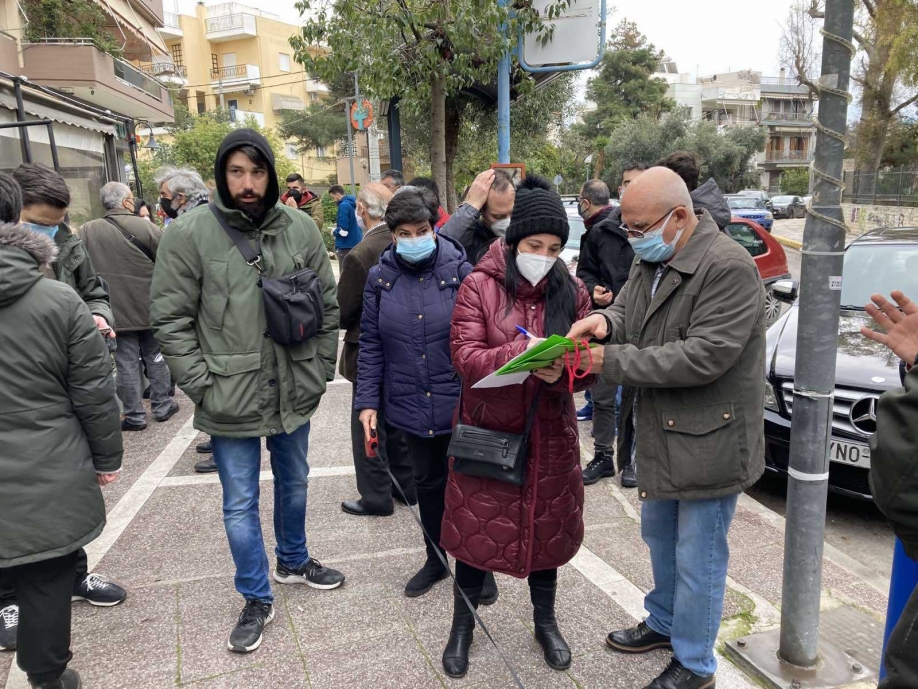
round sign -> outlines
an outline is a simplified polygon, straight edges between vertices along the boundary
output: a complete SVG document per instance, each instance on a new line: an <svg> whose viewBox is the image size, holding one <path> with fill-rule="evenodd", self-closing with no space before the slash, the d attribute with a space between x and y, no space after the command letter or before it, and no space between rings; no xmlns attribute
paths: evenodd
<svg viewBox="0 0 918 689"><path fill-rule="evenodd" d="M556 175L553 181L554 182L555 186L559 186L564 182L563 177L559 174L557 175Z"/></svg>
<svg viewBox="0 0 918 689"><path fill-rule="evenodd" d="M359 131L364 131L369 128L373 121L373 104L368 100L364 99L357 103L353 103L350 111L351 123L354 128Z"/></svg>

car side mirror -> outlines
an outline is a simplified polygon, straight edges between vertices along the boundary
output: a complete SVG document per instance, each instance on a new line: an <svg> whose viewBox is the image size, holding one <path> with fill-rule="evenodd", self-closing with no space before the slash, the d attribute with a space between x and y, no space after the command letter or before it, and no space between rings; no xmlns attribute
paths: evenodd
<svg viewBox="0 0 918 689"><path fill-rule="evenodd" d="M797 298L799 294L799 283L795 280L777 280L772 286L772 293L774 297L780 301L788 303L793 303Z"/></svg>

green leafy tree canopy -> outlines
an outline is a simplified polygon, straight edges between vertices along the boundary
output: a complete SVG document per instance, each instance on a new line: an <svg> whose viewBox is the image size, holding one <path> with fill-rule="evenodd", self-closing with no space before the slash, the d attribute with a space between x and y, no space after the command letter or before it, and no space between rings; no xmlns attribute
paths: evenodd
<svg viewBox="0 0 918 689"><path fill-rule="evenodd" d="M803 196L807 195L809 188L809 168L793 168L783 171L779 179L781 192L788 195Z"/></svg>
<svg viewBox="0 0 918 689"><path fill-rule="evenodd" d="M321 146L329 146L342 139L347 135L346 124L344 118L343 107L330 106L323 103L311 103L307 112L287 110L281 112L281 120L278 124L278 134L285 139L296 139L300 153L304 153Z"/></svg>

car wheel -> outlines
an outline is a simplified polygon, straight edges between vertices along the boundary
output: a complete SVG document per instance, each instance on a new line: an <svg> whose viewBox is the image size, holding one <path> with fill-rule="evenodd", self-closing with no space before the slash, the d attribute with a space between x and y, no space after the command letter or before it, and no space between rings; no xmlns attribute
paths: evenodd
<svg viewBox="0 0 918 689"><path fill-rule="evenodd" d="M765 313L765 321L766 327L772 325L781 316L782 304L773 294L771 287L766 288Z"/></svg>

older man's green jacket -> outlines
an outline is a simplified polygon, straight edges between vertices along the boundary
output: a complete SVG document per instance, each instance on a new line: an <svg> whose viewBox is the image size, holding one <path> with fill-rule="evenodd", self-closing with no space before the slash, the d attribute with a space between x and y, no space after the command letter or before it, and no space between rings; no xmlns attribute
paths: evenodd
<svg viewBox="0 0 918 689"><path fill-rule="evenodd" d="M279 277L305 267L312 268L321 280L325 305L323 329L311 340L289 348L274 343L267 334L262 295L255 267L249 266L206 205L181 216L170 225L159 245L151 290L151 323L175 381L195 403L195 427L213 435L233 437L259 437L294 431L309 420L326 388L326 382L334 378L338 339L338 309L334 275L318 228L308 215L282 205L273 205L258 228L241 211L228 209L218 200L217 205L232 226L246 233L253 245L256 237L260 238L264 269L269 277Z"/></svg>
<svg viewBox="0 0 918 689"><path fill-rule="evenodd" d="M602 373L609 383L627 385L620 416L627 423L636 408L637 472L641 499L696 499L720 497L741 492L754 483L764 472L763 414L765 358L764 290L757 268L746 250L720 231L706 210L689 241L660 273L655 294L651 296L659 265L635 260L626 285L610 308L600 311L610 323L610 346L606 346ZM630 436L622 433L618 452L630 454Z"/></svg>

